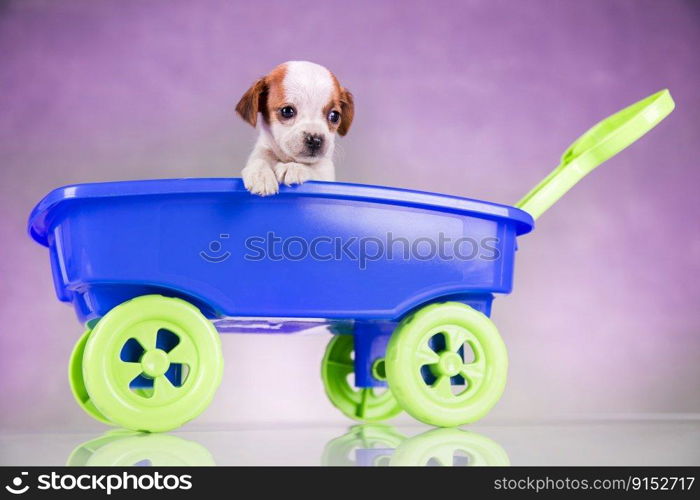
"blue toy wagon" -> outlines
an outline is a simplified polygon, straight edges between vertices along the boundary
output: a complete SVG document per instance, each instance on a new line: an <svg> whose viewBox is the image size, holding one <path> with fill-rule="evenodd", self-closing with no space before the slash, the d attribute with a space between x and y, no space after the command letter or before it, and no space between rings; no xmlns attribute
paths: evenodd
<svg viewBox="0 0 700 500"><path fill-rule="evenodd" d="M531 231L535 219L593 168L643 135L674 109L669 92L664 90L624 110L591 129L566 152L559 167L515 207L443 195L371 186L314 182L283 189L274 197L262 198L247 193L239 179L178 179L74 185L53 190L34 208L28 223L30 236L49 249L57 298L72 305L86 330L74 349L69 368L72 391L83 409L98 420L136 430L170 431L197 416L209 403L221 381L223 360L218 332L292 333L322 326L334 333L322 362L322 377L329 400L347 416L368 421L387 419L404 410L422 422L442 426L462 425L483 417L499 399L505 387L508 362L505 345L489 317L494 294L511 292L517 237Z"/></svg>

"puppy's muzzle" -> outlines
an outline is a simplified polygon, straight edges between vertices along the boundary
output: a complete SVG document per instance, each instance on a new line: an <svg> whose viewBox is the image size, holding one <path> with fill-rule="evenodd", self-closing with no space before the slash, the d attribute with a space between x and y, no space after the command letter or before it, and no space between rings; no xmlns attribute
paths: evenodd
<svg viewBox="0 0 700 500"><path fill-rule="evenodd" d="M324 137L319 134L308 134L308 133L304 135L304 143L306 151L309 156L315 156L322 152L324 144Z"/></svg>

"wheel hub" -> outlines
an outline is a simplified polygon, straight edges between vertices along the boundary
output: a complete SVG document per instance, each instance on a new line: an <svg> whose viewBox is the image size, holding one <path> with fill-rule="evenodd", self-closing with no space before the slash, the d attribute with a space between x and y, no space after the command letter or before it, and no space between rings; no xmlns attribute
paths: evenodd
<svg viewBox="0 0 700 500"><path fill-rule="evenodd" d="M461 357L456 352L447 351L440 354L439 360L437 364L437 370L439 375L443 375L451 377L456 376L459 372L463 364Z"/></svg>
<svg viewBox="0 0 700 500"><path fill-rule="evenodd" d="M385 381L386 379L385 358L379 358L372 364L371 370L372 376L376 379L380 381Z"/></svg>
<svg viewBox="0 0 700 500"><path fill-rule="evenodd" d="M167 371L170 364L167 353L160 349L154 349L146 352L141 359L141 364L144 374L151 378L155 378L164 375Z"/></svg>

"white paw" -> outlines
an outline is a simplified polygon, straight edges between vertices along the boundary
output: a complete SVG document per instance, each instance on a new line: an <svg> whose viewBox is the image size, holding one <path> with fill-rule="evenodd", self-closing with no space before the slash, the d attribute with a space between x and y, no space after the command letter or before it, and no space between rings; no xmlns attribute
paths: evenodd
<svg viewBox="0 0 700 500"><path fill-rule="evenodd" d="M293 162L286 163L278 162L275 166L275 174L278 181L286 185L301 184L311 179L311 168L305 165Z"/></svg>
<svg viewBox="0 0 700 500"><path fill-rule="evenodd" d="M247 168L242 171L242 176L244 184L247 190L254 194L265 196L276 194L279 190L279 186L274 172L268 166L261 167Z"/></svg>

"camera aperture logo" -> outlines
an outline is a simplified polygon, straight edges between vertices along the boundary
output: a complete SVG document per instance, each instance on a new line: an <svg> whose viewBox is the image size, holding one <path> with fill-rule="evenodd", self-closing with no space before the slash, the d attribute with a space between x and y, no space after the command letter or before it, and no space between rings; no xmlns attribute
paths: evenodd
<svg viewBox="0 0 700 500"><path fill-rule="evenodd" d="M23 494L29 490L29 485L24 483L24 477L28 475L28 472L21 472L20 476L17 476L13 478L10 485L6 485L5 488L10 493L17 495Z"/></svg>
<svg viewBox="0 0 700 500"><path fill-rule="evenodd" d="M226 233L221 233L217 239L210 241L206 249L199 252L200 257L206 261L212 263L220 263L226 261L231 256L231 252L225 249L224 246L225 241L229 239L230 235Z"/></svg>
<svg viewBox="0 0 700 500"><path fill-rule="evenodd" d="M127 490L163 490L167 491L180 490L191 490L193 486L192 481L192 476L188 474L166 474L157 471L150 473L143 473L135 474L127 472L107 474L77 474L52 472L48 474L42 474L36 477L37 483L35 489L42 491L76 490L89 491L102 491L110 496L114 491ZM5 486L6 490L15 495L22 495L31 489L28 483L28 472L21 472L21 475L13 478L10 484Z"/></svg>

